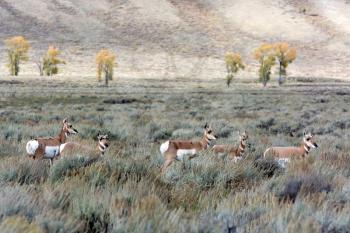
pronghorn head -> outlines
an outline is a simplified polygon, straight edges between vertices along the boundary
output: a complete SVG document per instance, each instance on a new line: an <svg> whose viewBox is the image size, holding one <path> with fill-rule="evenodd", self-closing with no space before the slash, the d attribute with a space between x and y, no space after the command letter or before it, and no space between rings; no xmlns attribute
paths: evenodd
<svg viewBox="0 0 350 233"><path fill-rule="evenodd" d="M109 138L107 134L105 135L103 135L99 133L97 137L98 141L98 147L102 154L104 154L104 153L108 147L109 145Z"/></svg>
<svg viewBox="0 0 350 233"><path fill-rule="evenodd" d="M310 133L305 133L304 131L303 141L305 145L309 148L317 148L318 146L315 141L314 136Z"/></svg>
<svg viewBox="0 0 350 233"><path fill-rule="evenodd" d="M63 127L62 129L65 134L65 136L68 136L72 134L76 134L79 132L74 128L73 128L72 124L68 122L67 118L66 117L63 121Z"/></svg>
<svg viewBox="0 0 350 233"><path fill-rule="evenodd" d="M214 134L212 129L208 124L207 122L204 127L204 133L205 139L206 137L209 141L210 142L212 140L216 140L216 136Z"/></svg>
<svg viewBox="0 0 350 233"><path fill-rule="evenodd" d="M245 131L241 134L239 131L239 138L240 142L244 145L246 145L246 143L248 139L248 135L246 131Z"/></svg>

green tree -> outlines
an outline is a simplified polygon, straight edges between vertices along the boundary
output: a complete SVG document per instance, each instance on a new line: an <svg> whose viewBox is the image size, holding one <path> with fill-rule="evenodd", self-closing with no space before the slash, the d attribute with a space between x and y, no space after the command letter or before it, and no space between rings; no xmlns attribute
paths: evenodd
<svg viewBox="0 0 350 233"><path fill-rule="evenodd" d="M106 49L102 49L97 53L96 57L97 71L97 75L98 81L101 81L102 79L102 74L104 74L105 84L107 87L108 85L108 81L113 79L114 71L113 69L114 67L116 56L112 53Z"/></svg>
<svg viewBox="0 0 350 233"><path fill-rule="evenodd" d="M59 49L53 46L49 46L49 47L46 53L43 58L42 63L42 70L45 75L50 76L57 74L59 70L58 69L58 65L61 64L66 64L66 62L65 61L58 58L59 54L60 54Z"/></svg>
<svg viewBox="0 0 350 233"><path fill-rule="evenodd" d="M27 61L28 59L29 42L23 37L21 36L16 36L5 40L6 49L8 54L8 58L9 60L7 65L9 69L11 75L17 76L20 70L20 66L19 66L21 61Z"/></svg>
<svg viewBox="0 0 350 233"><path fill-rule="evenodd" d="M280 86L282 85L284 81L287 74L287 68L289 64L293 62L296 58L296 50L293 48L289 47L288 43L282 42L274 44L275 56L277 60L278 66L278 71L279 75L278 82Z"/></svg>
<svg viewBox="0 0 350 233"><path fill-rule="evenodd" d="M239 70L243 70L245 67L242 61L240 54L237 53L227 52L225 55L226 71L227 69L226 83L229 88L234 76Z"/></svg>
<svg viewBox="0 0 350 233"><path fill-rule="evenodd" d="M273 47L273 45L266 43L264 43L259 46L254 52L254 58L258 61L260 65L259 70L259 81L262 82L263 86L266 87L267 83L270 79L271 73L271 69L275 63L275 55Z"/></svg>

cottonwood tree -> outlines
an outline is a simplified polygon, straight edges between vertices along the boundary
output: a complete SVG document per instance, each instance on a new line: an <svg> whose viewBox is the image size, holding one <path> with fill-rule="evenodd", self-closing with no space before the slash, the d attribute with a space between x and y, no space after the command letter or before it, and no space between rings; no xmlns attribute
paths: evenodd
<svg viewBox="0 0 350 233"><path fill-rule="evenodd" d="M288 43L282 42L274 44L275 56L277 61L278 67L278 71L279 75L278 82L280 86L282 85L285 80L285 78L287 74L287 68L289 64L293 62L296 58L296 50L293 48L289 47Z"/></svg>
<svg viewBox="0 0 350 233"><path fill-rule="evenodd" d="M104 73L105 85L108 86L108 81L113 79L113 70L116 57L115 55L106 49L102 49L97 53L96 57L97 71L97 75L98 81L101 81L102 80L102 76Z"/></svg>
<svg viewBox="0 0 350 233"><path fill-rule="evenodd" d="M59 49L53 46L49 46L48 50L47 51L42 60L42 64L37 64L39 69L40 73L45 73L45 75L50 76L57 74L59 70L58 69L58 65L61 64L66 64L66 62L58 57L60 53Z"/></svg>
<svg viewBox="0 0 350 233"><path fill-rule="evenodd" d="M270 79L271 73L271 69L275 63L275 56L274 49L273 45L266 43L262 43L254 52L254 58L258 61L260 65L259 70L259 81L262 82L263 86L266 87L267 83Z"/></svg>
<svg viewBox="0 0 350 233"><path fill-rule="evenodd" d="M20 70L20 66L19 66L21 61L27 61L28 59L29 42L23 37L21 36L16 36L5 40L6 49L8 54L8 58L9 60L7 65L9 69L11 75L17 76Z"/></svg>
<svg viewBox="0 0 350 233"><path fill-rule="evenodd" d="M229 88L234 76L239 70L243 70L245 67L242 61L240 54L237 53L227 52L225 55L226 71L227 69L226 83Z"/></svg>

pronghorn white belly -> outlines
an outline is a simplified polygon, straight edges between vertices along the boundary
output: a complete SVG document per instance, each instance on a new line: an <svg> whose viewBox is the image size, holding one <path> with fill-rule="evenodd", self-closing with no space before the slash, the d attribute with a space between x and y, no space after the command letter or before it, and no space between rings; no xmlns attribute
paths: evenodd
<svg viewBox="0 0 350 233"><path fill-rule="evenodd" d="M177 155L176 159L179 160L183 160L185 156L194 155L196 154L196 149L179 149L178 151L177 149L177 154L175 155Z"/></svg>
<svg viewBox="0 0 350 233"><path fill-rule="evenodd" d="M288 158L279 158L277 161L280 166L284 168L286 167L287 163L291 162L290 161L290 159Z"/></svg>
<svg viewBox="0 0 350 233"><path fill-rule="evenodd" d="M237 157L239 156L235 156L233 160L234 160L234 163L236 163L242 159L242 157L241 156Z"/></svg>
<svg viewBox="0 0 350 233"><path fill-rule="evenodd" d="M26 150L29 155L34 155L39 146L39 142L36 140L31 140L27 142L26 146Z"/></svg>
<svg viewBox="0 0 350 233"><path fill-rule="evenodd" d="M46 158L50 158L50 159L55 157L59 155L60 151L60 146L46 146L45 149L44 157Z"/></svg>

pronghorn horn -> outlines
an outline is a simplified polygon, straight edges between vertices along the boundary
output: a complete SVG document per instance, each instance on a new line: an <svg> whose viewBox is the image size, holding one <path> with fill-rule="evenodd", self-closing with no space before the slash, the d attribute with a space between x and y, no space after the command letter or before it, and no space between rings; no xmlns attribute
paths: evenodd
<svg viewBox="0 0 350 233"><path fill-rule="evenodd" d="M204 127L205 129L209 128L207 121Z"/></svg>
<svg viewBox="0 0 350 233"><path fill-rule="evenodd" d="M64 118L63 123L64 124L66 124L68 122L67 118Z"/></svg>

